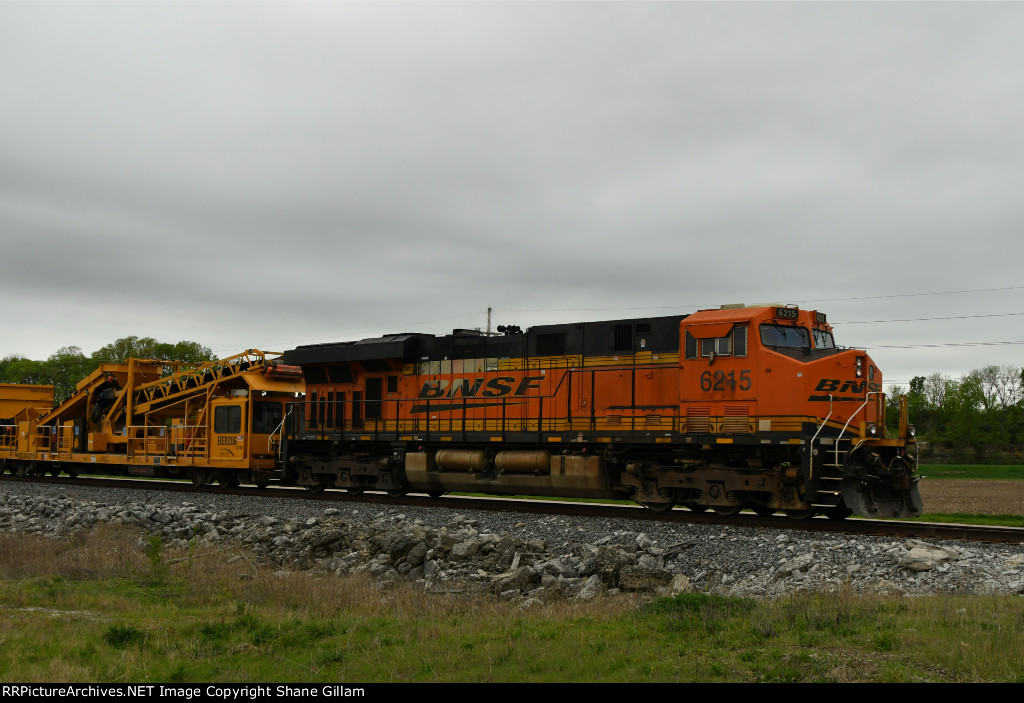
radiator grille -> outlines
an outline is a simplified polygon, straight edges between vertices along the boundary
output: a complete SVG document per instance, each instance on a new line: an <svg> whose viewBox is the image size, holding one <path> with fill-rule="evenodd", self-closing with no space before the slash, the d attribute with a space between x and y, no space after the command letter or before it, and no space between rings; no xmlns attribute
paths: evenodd
<svg viewBox="0 0 1024 703"><path fill-rule="evenodd" d="M726 405L724 408L724 415L722 427L722 431L726 433L750 433L749 416L749 410L748 406Z"/></svg>
<svg viewBox="0 0 1024 703"><path fill-rule="evenodd" d="M686 416L686 428L688 432L702 432L706 433L711 431L710 420L710 406L696 406L692 405L687 407Z"/></svg>

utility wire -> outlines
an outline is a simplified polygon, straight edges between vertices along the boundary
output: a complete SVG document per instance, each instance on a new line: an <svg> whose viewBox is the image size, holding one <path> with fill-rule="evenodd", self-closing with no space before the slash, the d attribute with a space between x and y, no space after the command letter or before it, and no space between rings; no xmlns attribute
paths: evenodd
<svg viewBox="0 0 1024 703"><path fill-rule="evenodd" d="M921 318L913 318L882 320L848 321L832 323L834 325L844 325L885 323L900 322L937 321L967 319L1016 316L1024 315L1024 312L1016 312L1014 313L998 313L971 315Z"/></svg>
<svg viewBox="0 0 1024 703"><path fill-rule="evenodd" d="M905 345L866 345L873 349L903 349L926 348L959 347L984 346L1018 345L1024 344L1024 340L1016 341L978 342L961 342L941 343L925 344L925 343Z"/></svg>
<svg viewBox="0 0 1024 703"><path fill-rule="evenodd" d="M720 304L685 305L679 304L663 306L553 308L502 308L503 313L616 312L655 310L686 310L717 309ZM461 315L395 324L390 324L368 329L343 332L277 344L287 346L350 338L381 329L403 329L425 324L476 317L477 312L469 312ZM1024 290L1024 286L1001 287L892 294L881 295L797 301L801 305L835 302L929 296ZM921 318L909 318L886 320L864 320L832 323L838 325L904 323L924 321L934 321L1019 316L1024 313L995 313L975 315ZM923 344L907 345L872 345L872 348L905 349L928 347L983 346L1023 344L1013 340L1012 342Z"/></svg>
<svg viewBox="0 0 1024 703"><path fill-rule="evenodd" d="M846 298L821 299L814 301L802 301L805 302L834 302L891 298L940 295L1003 291L1018 290L1024 289L1024 286L1012 286L1010 287L1003 287L980 289L969 289L949 291L942 291L883 295Z"/></svg>
<svg viewBox="0 0 1024 703"><path fill-rule="evenodd" d="M963 294L972 293L1024 290L1024 286L1010 286L1005 287L922 292L839 298L802 300L796 303L801 304L810 304L851 301L926 296ZM719 307L720 303L713 304L691 305L649 306L610 308L566 308L554 309L550 308L528 309L506 308L505 312L575 312L579 311L594 312L609 312L614 311L676 309L693 310L715 308Z"/></svg>

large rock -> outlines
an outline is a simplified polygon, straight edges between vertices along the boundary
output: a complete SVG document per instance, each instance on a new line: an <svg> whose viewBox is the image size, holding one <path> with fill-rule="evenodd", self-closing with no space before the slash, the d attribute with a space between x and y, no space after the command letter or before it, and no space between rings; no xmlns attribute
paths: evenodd
<svg viewBox="0 0 1024 703"><path fill-rule="evenodd" d="M541 578L540 574L534 569L528 566L522 566L510 573L499 575L494 582L494 590L499 593L515 590L521 592L528 590L540 584Z"/></svg>
<svg viewBox="0 0 1024 703"><path fill-rule="evenodd" d="M604 583L599 575L595 574L586 580L578 594L576 595L575 600L584 602L588 602L604 594L606 590Z"/></svg>
<svg viewBox="0 0 1024 703"><path fill-rule="evenodd" d="M908 543L911 547L908 552L900 557L900 564L906 568L916 571L929 571L944 563L958 559L959 555L956 551L936 546L928 543L912 540Z"/></svg>
<svg viewBox="0 0 1024 703"><path fill-rule="evenodd" d="M806 553L787 560L776 569L776 576L780 578L788 577L798 572L805 572L813 565L815 558L813 553Z"/></svg>
<svg viewBox="0 0 1024 703"><path fill-rule="evenodd" d="M672 580L672 574L664 570L650 568L638 565L624 565L619 573L618 587L625 591L652 593L668 585Z"/></svg>

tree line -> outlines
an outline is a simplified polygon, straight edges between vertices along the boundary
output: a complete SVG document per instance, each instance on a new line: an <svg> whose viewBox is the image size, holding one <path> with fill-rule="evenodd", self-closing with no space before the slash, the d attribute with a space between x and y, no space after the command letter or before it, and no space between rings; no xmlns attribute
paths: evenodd
<svg viewBox="0 0 1024 703"><path fill-rule="evenodd" d="M77 382L94 371L103 363L123 363L129 358L152 359L196 363L213 359L211 349L191 340L172 343L157 342L154 338L130 336L118 339L86 356L79 346L66 346L59 349L44 361L33 360L15 355L10 355L0 359L0 383L54 385L55 401L60 404L74 393Z"/></svg>
<svg viewBox="0 0 1024 703"><path fill-rule="evenodd" d="M891 403L902 394L907 394L910 420L915 427L919 439L935 447L934 451L943 452L953 459L963 461L977 461L1019 458L1024 440L1024 368L1011 366L987 366L956 379L937 373L913 377L908 388L895 385L890 386L888 395Z"/></svg>

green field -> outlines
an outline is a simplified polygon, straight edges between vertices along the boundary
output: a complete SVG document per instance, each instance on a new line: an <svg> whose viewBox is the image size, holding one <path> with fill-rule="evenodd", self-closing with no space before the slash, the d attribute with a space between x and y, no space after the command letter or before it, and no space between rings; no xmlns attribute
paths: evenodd
<svg viewBox="0 0 1024 703"><path fill-rule="evenodd" d="M919 473L929 479L961 479L984 480L1024 480L1024 465L976 465L954 464L920 464Z"/></svg>
<svg viewBox="0 0 1024 703"><path fill-rule="evenodd" d="M362 578L314 577L298 572L284 578L271 568L231 565L217 549L180 553L140 547L139 535L124 528L100 528L93 534L56 544L38 537L0 535L0 677L4 682L247 683L612 682L1024 682L1024 599L1012 596L929 597L925 598L867 597L845 592L760 601L697 592L650 600L623 596L583 603L555 602L527 608L495 597L426 594L412 584L381 590Z"/></svg>

